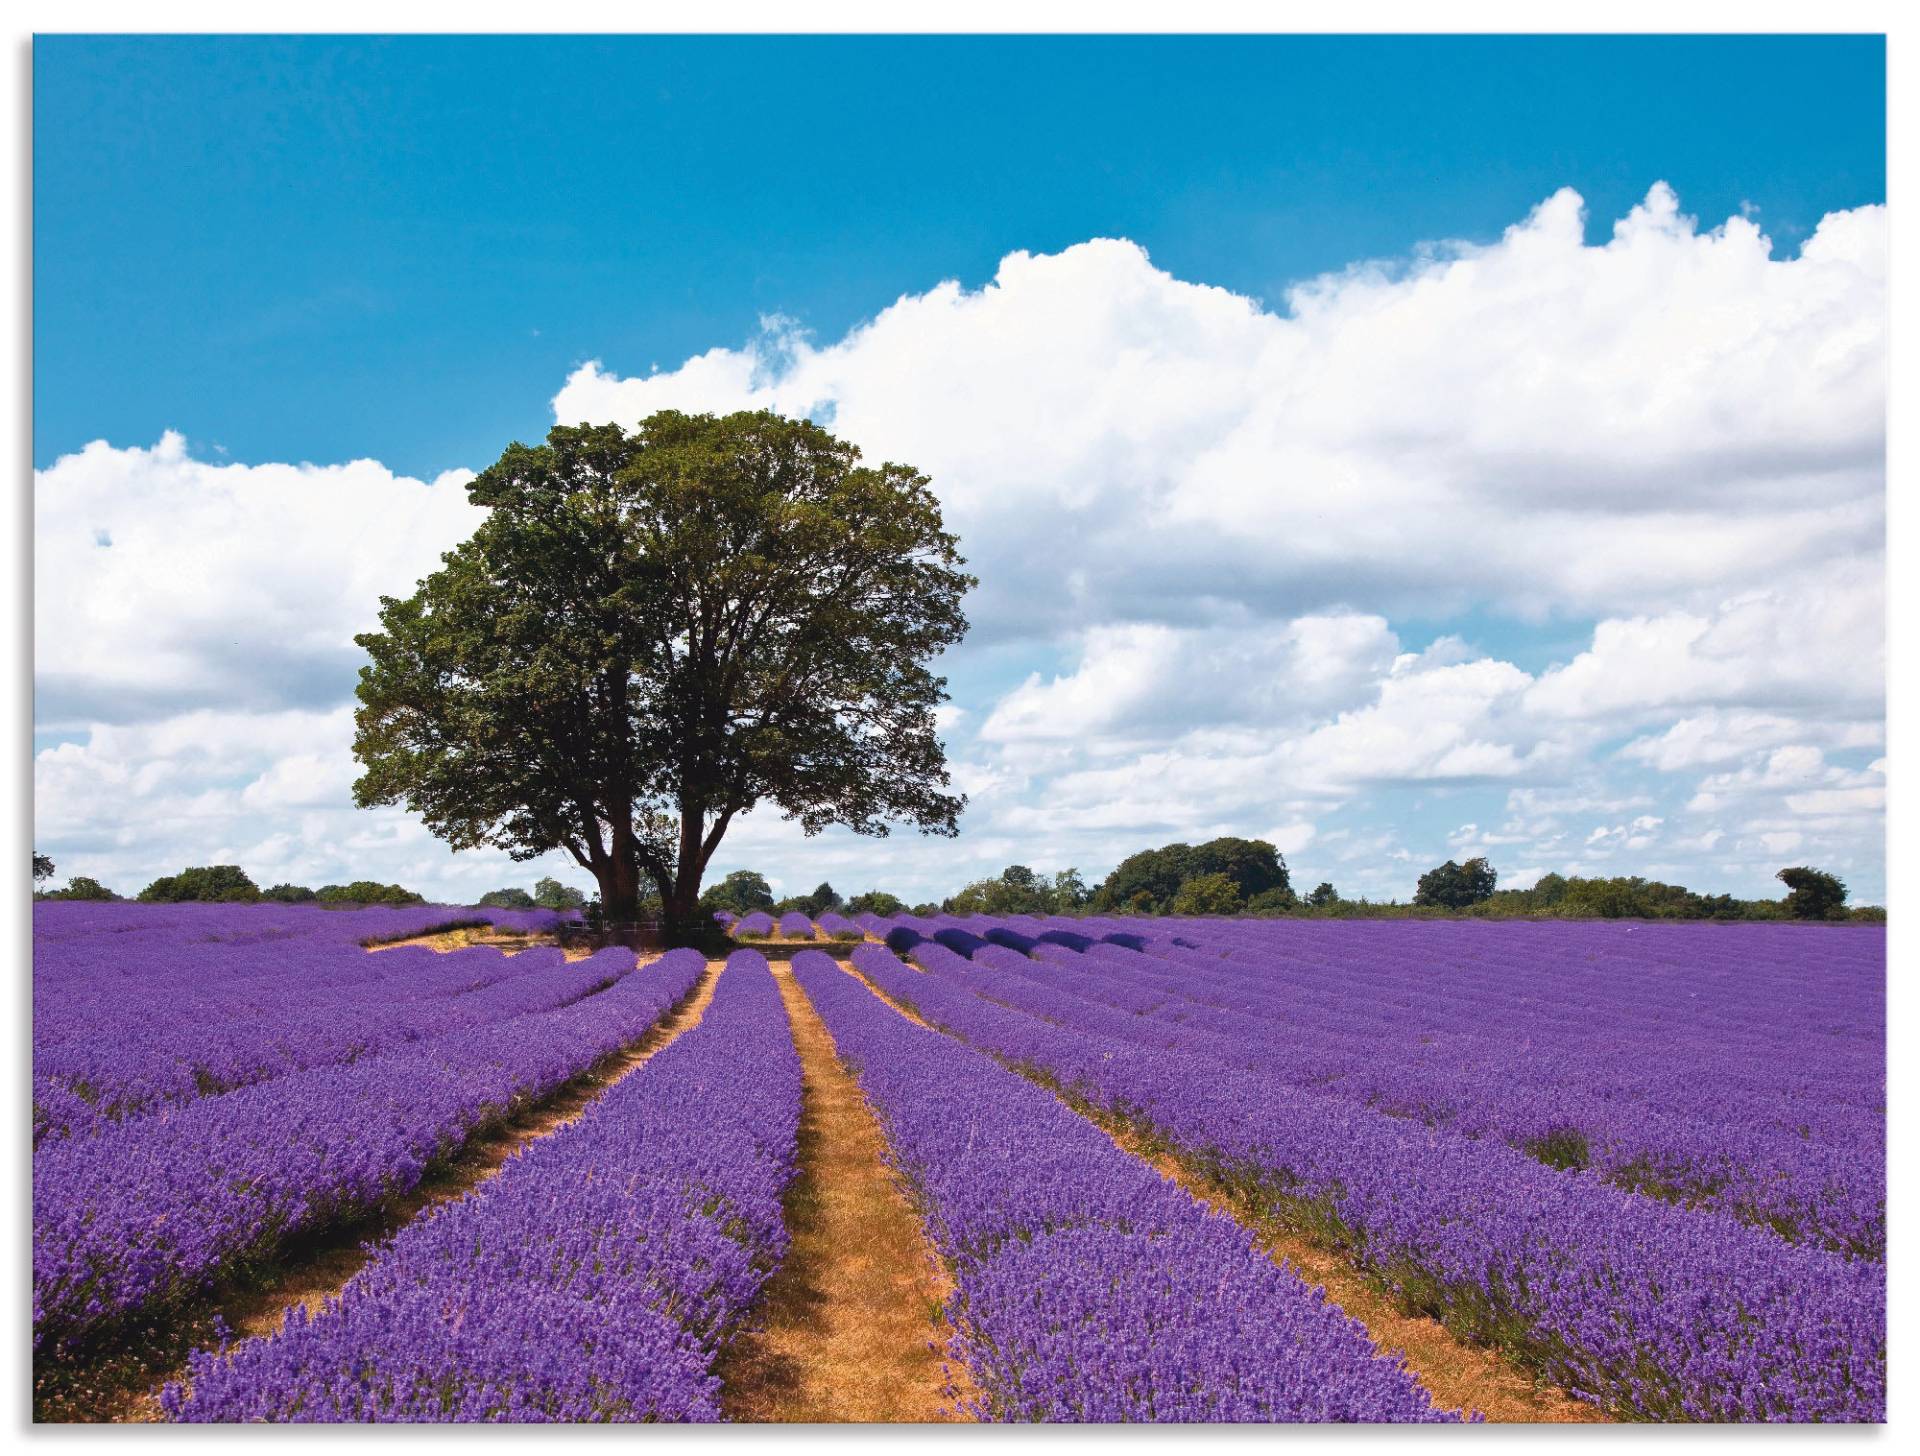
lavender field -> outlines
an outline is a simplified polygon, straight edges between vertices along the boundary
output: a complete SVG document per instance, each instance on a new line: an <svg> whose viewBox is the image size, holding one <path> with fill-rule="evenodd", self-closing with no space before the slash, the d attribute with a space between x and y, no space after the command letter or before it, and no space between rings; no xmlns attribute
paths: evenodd
<svg viewBox="0 0 1920 1456"><path fill-rule="evenodd" d="M846 959L812 948L772 967L760 952L562 955L550 912L47 903L35 907L33 1328L38 1386L96 1366L164 1329L207 1330L143 1365L145 1413L169 1420L717 1420L734 1414L742 1355L777 1320L783 1280L820 1279L797 1222L837 1174L801 1129L827 1074L795 1051L816 1016L939 1281L938 1335L949 1415L988 1421L1444 1421L1483 1414L1279 1254L1275 1230L1337 1261L1381 1301L1596 1417L1688 1421L1878 1421L1886 1409L1884 934L1879 928L1637 923L819 916L825 936L866 935ZM207 1321L240 1287L291 1288L315 1245L384 1216L383 1232L353 1275L251 1337ZM451 1159L567 1088L579 1101L569 1119L514 1147L497 1175L417 1213L405 1201ZM483 918L533 948L368 947ZM658 1049L585 1094L583 1080L639 1045Z"/></svg>

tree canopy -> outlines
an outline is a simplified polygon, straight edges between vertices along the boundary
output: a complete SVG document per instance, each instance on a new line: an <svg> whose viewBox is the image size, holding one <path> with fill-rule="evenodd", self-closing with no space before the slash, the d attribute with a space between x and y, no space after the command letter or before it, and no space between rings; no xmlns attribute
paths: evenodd
<svg viewBox="0 0 1920 1456"><path fill-rule="evenodd" d="M1189 878L1181 885L1170 906L1170 913L1180 916L1233 915L1243 909L1245 903L1235 880L1221 870Z"/></svg>
<svg viewBox="0 0 1920 1456"><path fill-rule="evenodd" d="M645 877L659 886L671 936L691 933L703 871L735 817L766 803L814 834L833 824L877 836L899 821L951 836L965 799L953 793L933 715L946 686L928 665L966 630L960 601L971 584L927 478L905 464L861 465L859 450L816 425L763 412L714 415L654 414L630 434L615 425L555 427L541 446L512 445L467 487L487 518L409 598L382 598L381 629L356 638L372 659L361 671L355 750L364 770L354 789L361 806L402 802L455 848L496 846L523 860L559 848L595 876L609 920L633 919Z"/></svg>
<svg viewBox="0 0 1920 1456"><path fill-rule="evenodd" d="M261 891L248 874L238 865L188 867L176 875L159 877L142 890L137 897L142 902L178 903L187 902L252 902L261 899Z"/></svg>
<svg viewBox="0 0 1920 1456"><path fill-rule="evenodd" d="M999 915L1068 913L1085 907L1090 894L1077 869L1069 868L1054 875L1039 874L1026 865L1009 865L999 876L974 881L946 901L943 908L950 913Z"/></svg>
<svg viewBox="0 0 1920 1456"><path fill-rule="evenodd" d="M773 911L775 898L765 876L754 870L735 870L716 885L707 888L702 895L699 906L709 914L717 910L728 910L739 916L761 911Z"/></svg>
<svg viewBox="0 0 1920 1456"><path fill-rule="evenodd" d="M1781 869L1775 877L1787 886L1789 892L1785 898L1785 909L1788 915L1801 919L1820 919L1843 918L1848 891L1843 881L1831 874L1810 867L1800 866Z"/></svg>
<svg viewBox="0 0 1920 1456"><path fill-rule="evenodd" d="M1214 839L1196 847L1180 842L1136 853L1121 861L1108 876L1095 899L1095 909L1127 909L1149 914L1169 907L1187 881L1217 874L1226 876L1244 902L1276 890L1291 891L1286 862L1272 843L1227 836Z"/></svg>
<svg viewBox="0 0 1920 1456"><path fill-rule="evenodd" d="M61 889L46 893L42 898L52 900L111 901L120 897L93 877L76 875Z"/></svg>
<svg viewBox="0 0 1920 1456"><path fill-rule="evenodd" d="M1438 906L1457 909L1488 899L1494 892L1497 878L1495 870L1484 857L1476 857L1462 864L1449 860L1422 875L1416 885L1415 906Z"/></svg>

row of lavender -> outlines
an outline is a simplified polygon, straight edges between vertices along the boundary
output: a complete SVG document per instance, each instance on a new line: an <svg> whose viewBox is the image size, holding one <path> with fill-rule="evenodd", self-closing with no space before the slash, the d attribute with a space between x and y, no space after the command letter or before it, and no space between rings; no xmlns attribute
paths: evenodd
<svg viewBox="0 0 1920 1456"><path fill-rule="evenodd" d="M175 1420L712 1420L721 1417L713 1362L787 1248L780 1194L794 1173L801 1100L800 1069L786 1016L763 956L742 950L731 957L701 1023L611 1090L570 1127L534 1145L475 1195L441 1209L403 1230L315 1317L297 1308L278 1337L195 1357L186 1386L169 1386L162 1404Z"/></svg>
<svg viewBox="0 0 1920 1456"><path fill-rule="evenodd" d="M1729 1219L1635 1196L1589 1174L1557 1171L1495 1140L1467 1137L1397 1117L1181 1046L1114 1034L1117 1020L1139 1020L1065 989L1087 979L1050 966L996 967L927 940L911 951L925 971L910 971L881 946L862 947L853 960L876 983L943 1027L1016 1066L1032 1069L1100 1107L1137 1120L1342 1244L1412 1303L1532 1361L1566 1388L1625 1413L1660 1419L1878 1419L1885 1408L1885 1288L1883 1267L1792 1244Z"/></svg>
<svg viewBox="0 0 1920 1456"><path fill-rule="evenodd" d="M525 1101L541 1097L641 1036L696 985L705 968L698 952L676 951L636 972L631 952L609 950L589 960L580 973L611 986L559 1009L522 1015L338 1065L312 1068L107 1128L94 1136L48 1143L34 1155L34 1337L36 1346L69 1342L134 1311L152 1311L196 1294L214 1280L273 1253L291 1237L354 1218L413 1188L433 1163Z"/></svg>
<svg viewBox="0 0 1920 1456"><path fill-rule="evenodd" d="M913 1026L818 951L796 955L792 968L883 1123L893 1162L920 1205L931 1236L956 1278L947 1312L956 1332L951 1349L983 1391L977 1414L996 1420L1445 1420L1399 1363L1376 1354L1362 1330L1290 1269L1267 1260L1235 1222L1206 1210L1037 1088L953 1040Z"/></svg>
<svg viewBox="0 0 1920 1456"><path fill-rule="evenodd" d="M1086 973L1061 984L1138 1018L1105 1026L1113 1034L1187 1049L1471 1136L1492 1136L1561 1165L1584 1167L1631 1189L1722 1212L1834 1251L1878 1259L1885 1249L1883 939L1877 931L1832 935L1791 927L1429 926L1352 926L1344 963L1329 945L1275 940L1273 931L1231 922L1090 922L894 922L887 930L902 947L925 934L968 956L990 940L1001 967L1034 969L1027 957Z"/></svg>
<svg viewBox="0 0 1920 1456"><path fill-rule="evenodd" d="M512 960L490 949L448 956L403 948L369 956L362 942L414 935L453 919L492 920L514 930L552 928L553 912L454 911L441 907L332 912L312 908L214 905L155 906L74 902L35 905L34 1140L88 1134L125 1118L310 1067L347 1062L388 1047L564 1004L591 988L561 973L558 951Z"/></svg>

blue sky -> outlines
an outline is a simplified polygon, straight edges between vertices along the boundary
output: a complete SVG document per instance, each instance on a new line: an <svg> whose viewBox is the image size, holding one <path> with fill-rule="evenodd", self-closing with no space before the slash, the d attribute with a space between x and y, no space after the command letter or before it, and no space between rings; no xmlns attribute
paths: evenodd
<svg viewBox="0 0 1920 1456"><path fill-rule="evenodd" d="M41 472L41 565L158 635L125 657L41 635L40 718L39 811L48 845L128 881L219 850L326 878L371 857L457 892L505 866L434 859L415 834L343 809L336 707L351 695L351 651L311 622L352 572L326 571L307 599L254 553L320 552L314 530L206 512L222 467L379 462L339 498L377 503L342 549L367 566L366 593L403 590L462 517L439 473L477 468L573 409L607 412L659 402L820 404L933 471L990 581L973 644L954 658L955 742L978 806L959 846L743 838L740 853L809 885L815 865L930 895L1011 857L1093 870L1175 832L1289 830L1302 873L1405 894L1411 865L1486 840L1502 867L1539 869L1615 848L1712 888L1762 891L1770 862L1823 852L1880 895L1873 607L1846 594L1881 581L1884 396L1831 363L1885 312L1871 264L1885 189L1883 44L1876 38L45 39L34 46L35 465ZM1853 682L1765 680L1672 647L1677 684L1640 706L1494 680L1474 663L1501 662L1536 683L1579 659L1631 678L1596 633L1638 619L1688 641L1782 641L1751 593L1791 589L1826 601L1867 669ZM1130 342L1154 319L1143 405L1028 437L988 385L1074 337ZM1330 726L1373 742L1383 703L1424 672L1418 692L1534 693L1579 735L1482 716L1384 776L1326 769ZM1020 543L1044 530L1097 534L1128 514L1208 540L1273 530L1290 544L1263 560L1197 546L1036 599L1025 574L1059 566ZM129 562L145 510L204 523L192 549L209 583L282 595L273 644L245 646ZM1266 476L1285 449L1247 450L1295 390L1296 351L1319 380L1404 374L1410 392L1462 388L1453 426L1351 390L1314 403L1312 421L1364 408L1377 417ZM902 425L877 380L978 350L973 428L1009 441L1004 460ZM1273 674L1274 694L1238 717L1109 711L1205 638L1232 675ZM1291 689L1275 636L1328 618L1384 624L1337 640L1387 657L1345 697ZM1288 782L1235 817L1220 773L1195 771L1188 816L1166 802L1102 819L1105 778L1232 760ZM1418 346L1350 360L1374 307L1422 309L1446 276L1471 298ZM1644 446L1559 460L1529 426L1563 405L1584 422L1619 409ZM149 783L156 817L201 805L176 854L139 826L97 827L106 784ZM1415 530L1414 498L1453 521L1489 509L1529 551L1456 570L1481 540ZM280 756L192 765L171 749L196 711ZM1753 360L1758 340L1799 365L1668 378L1654 408L1636 382L1689 356ZM1373 548L1336 518L1397 501L1410 539ZM1064 515L1023 513L1012 480L1034 460L1061 489ZM1450 362L1446 327L1484 339L1521 321L1539 296L1538 330ZM1794 471L1847 509L1810 524L1776 486ZM1563 513L1574 500L1638 555L1595 557ZM1077 760L1030 720L1045 702L1084 712ZM1190 378L1199 393L1148 439L1129 422ZM1457 466L1398 474L1384 441L1410 439ZM1742 747L1744 758L1642 746L1672 731ZM1137 386L1068 348L1091 398ZM1318 334L1290 290L1314 281L1340 336ZM1630 260L1606 251L1637 207L1654 239ZM1774 416L1793 433L1719 437L1728 416ZM1663 544L1693 531L1726 545L1664 566ZM1543 371L1579 386L1561 405L1526 395ZM1233 413L1215 405L1249 374L1266 381ZM1407 861L1329 857L1363 840ZM313 474L284 487L325 497L342 482ZM1711 247L1736 218L1765 240ZM1078 828L1036 829L1050 801ZM1598 312L1612 289L1636 330ZM1532 571L1563 542L1564 571ZM1327 539L1292 545L1304 517ZM1002 260L1034 258L1019 287Z"/></svg>

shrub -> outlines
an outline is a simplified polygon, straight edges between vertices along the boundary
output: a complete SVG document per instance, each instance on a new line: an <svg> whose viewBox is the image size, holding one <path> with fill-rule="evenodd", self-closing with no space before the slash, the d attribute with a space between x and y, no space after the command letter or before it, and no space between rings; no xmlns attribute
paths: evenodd
<svg viewBox="0 0 1920 1456"><path fill-rule="evenodd" d="M1779 870L1777 878L1788 886L1789 892L1785 899L1784 910L1792 918L1818 920L1845 918L1846 885L1837 876L1809 867L1790 867Z"/></svg>
<svg viewBox="0 0 1920 1456"><path fill-rule="evenodd" d="M175 875L162 877L149 884L137 897L140 901L154 903L215 902L253 902L262 898L258 887L238 865L215 865L188 868Z"/></svg>
<svg viewBox="0 0 1920 1456"><path fill-rule="evenodd" d="M334 906L375 905L407 905L425 903L423 896L396 884L386 884L362 879L345 885L330 885L321 887L316 893L316 900L323 905Z"/></svg>
<svg viewBox="0 0 1920 1456"><path fill-rule="evenodd" d="M120 897L92 877L80 875L72 877L63 889L47 892L41 898L51 900L113 901Z"/></svg>
<svg viewBox="0 0 1920 1456"><path fill-rule="evenodd" d="M503 888L486 893L476 902L479 907L521 910L536 908L536 903L533 897L527 890L518 888Z"/></svg>
<svg viewBox="0 0 1920 1456"><path fill-rule="evenodd" d="M1181 886L1172 903L1171 913L1178 916L1234 915L1240 912L1244 904L1238 885L1226 873L1216 872L1189 879Z"/></svg>
<svg viewBox="0 0 1920 1456"><path fill-rule="evenodd" d="M261 899L281 903L305 903L314 901L316 897L315 891L308 887L286 883L282 883L271 886L261 893Z"/></svg>
<svg viewBox="0 0 1920 1456"><path fill-rule="evenodd" d="M1462 865L1451 859L1422 875L1417 884L1413 905L1459 909L1489 899L1494 892L1497 877L1494 869L1484 857L1476 857Z"/></svg>
<svg viewBox="0 0 1920 1456"><path fill-rule="evenodd" d="M542 877L534 886L532 897L535 906L557 911L577 910L585 906L587 897L584 892L550 877Z"/></svg>

